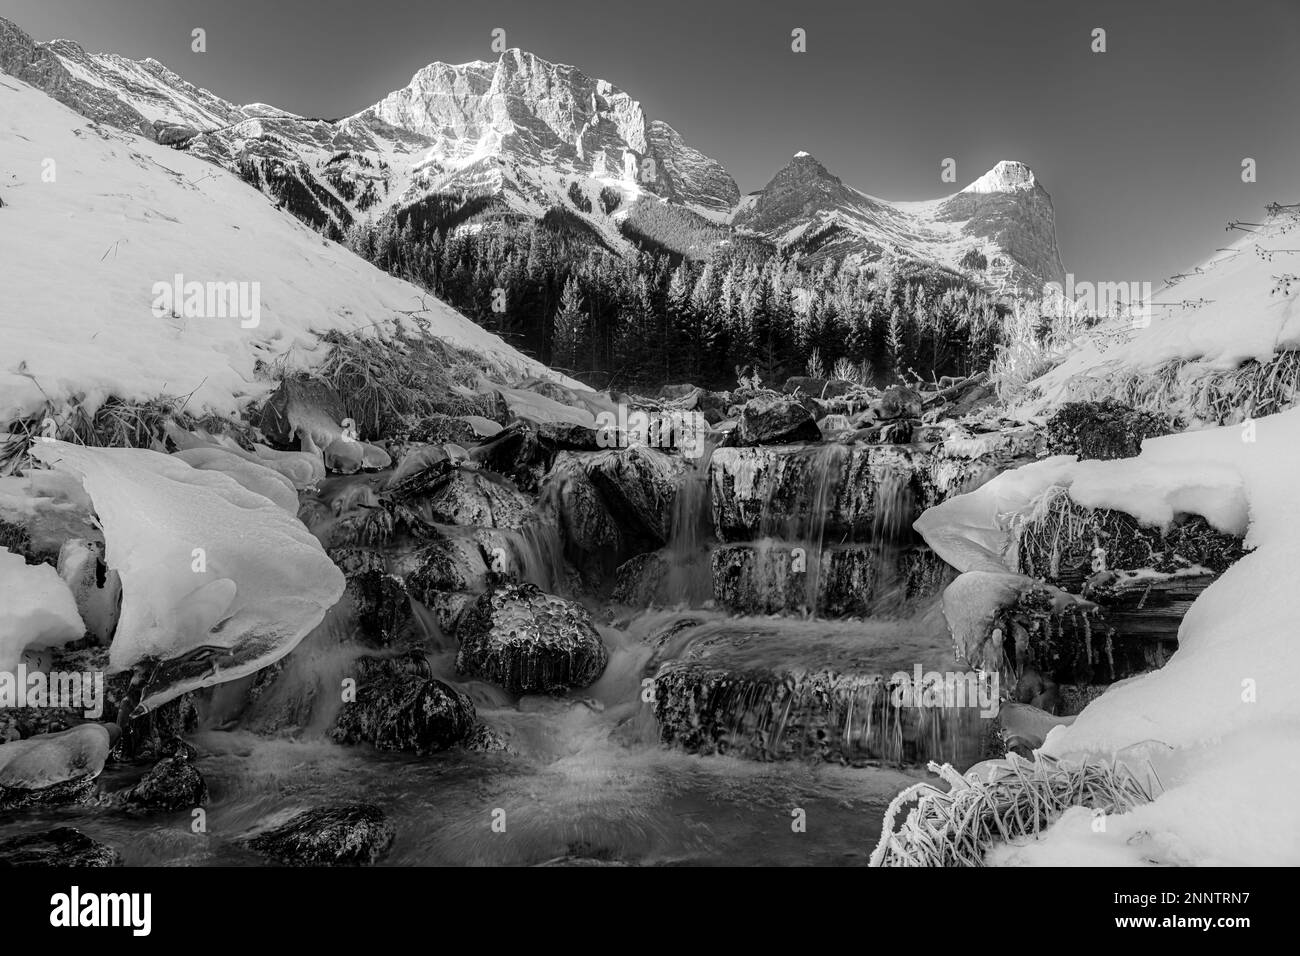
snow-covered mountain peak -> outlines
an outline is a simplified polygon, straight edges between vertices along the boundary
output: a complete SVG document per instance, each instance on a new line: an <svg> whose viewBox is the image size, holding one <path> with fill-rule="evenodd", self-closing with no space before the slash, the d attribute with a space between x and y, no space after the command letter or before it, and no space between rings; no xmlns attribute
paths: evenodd
<svg viewBox="0 0 1300 956"><path fill-rule="evenodd" d="M967 193L979 193L1012 192L1016 190L1034 188L1038 183L1033 172L1026 164L1016 161L1002 160L991 169L961 191Z"/></svg>

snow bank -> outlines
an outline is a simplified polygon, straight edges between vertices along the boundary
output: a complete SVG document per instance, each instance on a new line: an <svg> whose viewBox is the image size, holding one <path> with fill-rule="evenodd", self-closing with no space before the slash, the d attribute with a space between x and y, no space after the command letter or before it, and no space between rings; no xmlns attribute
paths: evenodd
<svg viewBox="0 0 1300 956"><path fill-rule="evenodd" d="M324 355L317 333L393 327L405 309L429 321L431 333L520 375L549 377L576 387L416 287L384 273L273 207L263 195L220 167L133 135L97 125L21 81L0 73L0 199L0 266L5 288L0 300L0 423L33 413L49 398L58 401L82 395L91 409L108 396L141 401L162 395L191 396L186 409L231 414L247 400L263 396L272 384L255 380L255 362L285 358L293 365L309 365ZM155 283L171 284L179 273L186 282L257 283L259 316L255 327L243 327L252 319L154 317Z"/></svg>
<svg viewBox="0 0 1300 956"><path fill-rule="evenodd" d="M86 629L78 612L73 594L54 568L46 564L28 565L22 556L0 547L0 671L13 672L26 649L60 646L83 637Z"/></svg>
<svg viewBox="0 0 1300 956"><path fill-rule="evenodd" d="M195 469L176 457L141 449L89 448L53 441L32 446L36 459L79 476L93 502L106 540L105 563L120 574L123 591L121 615L109 655L112 670L124 670L149 659L159 661L142 703L151 708L185 692L252 673L290 652L343 594L344 578L304 526L267 498L250 491L221 471Z"/></svg>
<svg viewBox="0 0 1300 956"><path fill-rule="evenodd" d="M1140 771L1151 767L1163 785L1163 794L1142 810L1111 819L1096 843L1110 847L1106 862L1123 862L1115 856L1169 863L1300 863L1300 807L1290 793L1300 778L1300 692L1293 681L1300 672L1300 643L1294 636L1300 617L1300 592L1293 580L1300 563L1300 499L1294 484L1300 469L1300 409L1256 421L1255 442L1244 442L1242 428L1228 427L1147 440L1138 459L1081 463L1057 457L1004 474L976 491L928 510L915 526L959 570L993 571L995 559L1011 562L1009 524L1014 513L1027 513L1037 495L1053 484L1065 485L1080 504L1126 510L1147 523L1164 523L1179 510L1200 514L1221 530L1246 533L1246 545L1254 549L1206 589L1187 614L1179 631L1179 649L1163 669L1117 684L1087 707L1071 726L1055 729L1042 749L1055 757L1118 756ZM1080 834L1077 816L1048 829L1044 843L1065 848ZM1033 862L1039 854L1058 863L1069 856L1032 848L1010 854L1019 862Z"/></svg>

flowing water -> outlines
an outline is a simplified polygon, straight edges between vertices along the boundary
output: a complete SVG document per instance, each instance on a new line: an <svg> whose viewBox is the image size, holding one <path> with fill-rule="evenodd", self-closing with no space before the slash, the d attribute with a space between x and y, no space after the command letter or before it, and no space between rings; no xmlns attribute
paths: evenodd
<svg viewBox="0 0 1300 956"><path fill-rule="evenodd" d="M925 775L916 764L931 756L964 760L981 730L944 711L890 724L883 676L917 663L941 667L948 654L948 636L933 607L908 619L853 621L736 616L701 607L710 597L709 447L684 475L672 517L670 586L683 598L675 610L636 610L601 628L610 663L597 683L564 699L512 695L455 673L455 641L442 634L431 611L413 601L431 674L469 694L481 720L508 742L506 752L468 753L457 750L421 757L335 745L326 736L337 709L337 687L362 649L348 640L350 608L346 600L289 656L275 685L250 708L244 704L251 678L213 689L203 699L201 731L192 739L211 795L201 833L188 812L137 817L111 807L71 807L18 814L5 825L5 836L67 824L121 850L128 864L257 864L261 859L239 846L239 838L323 803L364 802L381 806L397 829L396 843L382 864L525 865L559 862L710 865L864 864L877 841L884 809L899 790ZM684 728L663 723L644 682L679 666L716 669L733 690L709 703L714 729L707 748L665 744ZM806 544L814 557L808 603L815 608L825 530L844 450L825 445L819 455L805 518L795 525L765 520L766 530ZM519 575L553 591L562 547L550 524L534 523L507 535ZM361 476L333 483L316 507L305 509L317 531L359 508L373 507L381 479ZM904 482L880 492L893 503L878 513L872 537L885 550L910 522ZM105 792L128 787L146 768L116 765L101 776ZM697 687L688 683L683 706L698 704Z"/></svg>

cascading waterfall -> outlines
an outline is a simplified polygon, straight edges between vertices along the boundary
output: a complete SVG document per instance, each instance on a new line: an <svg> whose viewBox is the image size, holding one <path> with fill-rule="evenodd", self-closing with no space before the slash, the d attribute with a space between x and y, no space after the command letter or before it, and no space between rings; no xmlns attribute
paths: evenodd
<svg viewBox="0 0 1300 956"><path fill-rule="evenodd" d="M695 608L712 597L710 559L708 543L713 531L711 515L709 472L713 453L717 445L718 437L710 433L702 438L702 453L698 458L686 458L687 466L677 486L672 509L669 540L667 544L668 569L663 586L670 603L682 603Z"/></svg>

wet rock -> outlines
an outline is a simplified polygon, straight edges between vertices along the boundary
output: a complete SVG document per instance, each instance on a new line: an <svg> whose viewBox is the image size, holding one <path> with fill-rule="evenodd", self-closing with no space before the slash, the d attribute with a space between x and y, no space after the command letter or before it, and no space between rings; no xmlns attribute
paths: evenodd
<svg viewBox="0 0 1300 956"><path fill-rule="evenodd" d="M336 741L347 744L369 743L379 750L405 751L420 754L441 751L465 741L474 727L476 716L472 701L454 688L429 676L408 661L394 658L361 657L355 663L356 697L356 701L343 703L330 736Z"/></svg>
<svg viewBox="0 0 1300 956"><path fill-rule="evenodd" d="M344 573L347 584L347 593L353 601L358 637L375 646L389 646L397 642L408 632L413 616L406 588L401 578L387 572L383 555L376 551L354 548L340 548L329 551L331 559Z"/></svg>
<svg viewBox="0 0 1300 956"><path fill-rule="evenodd" d="M660 550L634 556L617 568L614 596L617 601L637 607L646 607L668 599L664 592L664 583L669 573L671 558Z"/></svg>
<svg viewBox="0 0 1300 956"><path fill-rule="evenodd" d="M521 420L513 422L496 435L471 450L471 458L483 468L510 478L521 491L535 492L542 478L550 468L555 457L556 449L540 438L537 425Z"/></svg>
<svg viewBox="0 0 1300 956"><path fill-rule="evenodd" d="M574 455L560 454L543 482L544 499L555 512L560 531L569 555L579 563L600 562L601 557L622 554L623 538L619 526L593 481L588 475L582 459Z"/></svg>
<svg viewBox="0 0 1300 956"><path fill-rule="evenodd" d="M732 403L731 393L712 391L692 385L666 385L659 390L659 398L666 400L673 408L698 411L702 413L707 423L714 424L727 418L727 413Z"/></svg>
<svg viewBox="0 0 1300 956"><path fill-rule="evenodd" d="M735 428L729 432L723 444L729 447L765 445L778 445L819 441L822 437L813 413L802 402L772 393L765 393L750 399L741 410Z"/></svg>
<svg viewBox="0 0 1300 956"><path fill-rule="evenodd" d="M205 781L187 753L183 752L172 756L165 757L152 767L140 781L125 794L124 801L128 807L141 810L158 811L174 811L202 806L208 802L208 789Z"/></svg>
<svg viewBox="0 0 1300 956"><path fill-rule="evenodd" d="M448 474L446 479L422 497L422 503L430 520L440 523L466 526L503 528L518 530L533 516L533 508L531 500L507 482L490 478L480 473L454 469Z"/></svg>
<svg viewBox="0 0 1300 956"><path fill-rule="evenodd" d="M719 605L739 614L795 613L813 611L824 617L867 616L886 610L897 612L916 599L937 594L951 577L947 565L925 546L882 548L870 545L842 545L816 552L805 545L768 541L757 544L731 544L718 546L712 553L713 596Z"/></svg>
<svg viewBox="0 0 1300 956"><path fill-rule="evenodd" d="M575 423L558 421L537 423L536 430L539 441L555 450L597 451L601 448L595 429Z"/></svg>
<svg viewBox="0 0 1300 956"><path fill-rule="evenodd" d="M412 596L426 604L431 604L439 591L482 591L487 587L489 580L489 567L480 542L476 536L466 535L441 535L411 555L409 561L405 559L399 564L410 567L404 578L406 588Z"/></svg>
<svg viewBox="0 0 1300 956"><path fill-rule="evenodd" d="M885 444L906 444L913 441L914 425L911 420L903 419L888 422L881 427L878 435L877 440Z"/></svg>
<svg viewBox="0 0 1300 956"><path fill-rule="evenodd" d="M572 486L568 497L558 498L560 525L572 528L581 540L613 543L614 535L596 502L604 503L604 511L615 523L625 551L649 550L665 544L670 538L673 504L686 463L679 457L639 445L593 453L563 452L557 455L552 470L560 483L568 482ZM586 489L576 477L578 469L585 475L593 489ZM566 506L571 502L574 510L570 512Z"/></svg>
<svg viewBox="0 0 1300 956"><path fill-rule="evenodd" d="M462 618L459 631L460 643L456 664L459 672L494 683L515 694L556 692L588 686L600 676L607 662L607 651L586 610L581 605L544 593L532 584L505 584L479 597Z"/></svg>
<svg viewBox="0 0 1300 956"><path fill-rule="evenodd" d="M754 760L809 759L853 763L875 760L918 764L933 759L967 765L984 755L987 722L974 708L899 707L893 699L890 686L882 675L829 667L778 664L755 654L751 660L732 647L716 655L707 647L700 656L664 663L654 678L654 713L662 742L698 754L728 754ZM762 636L755 634L751 650L761 649Z"/></svg>
<svg viewBox="0 0 1300 956"><path fill-rule="evenodd" d="M381 858L395 840L395 829L380 809L370 804L351 804L316 808L299 814L283 824L244 841L248 847L283 864L294 866L356 866L372 864Z"/></svg>
<svg viewBox="0 0 1300 956"><path fill-rule="evenodd" d="M72 827L60 827L44 832L24 835L0 841L0 867L109 867L122 865L122 855L115 849L94 840Z"/></svg>
<svg viewBox="0 0 1300 956"><path fill-rule="evenodd" d="M749 541L767 536L798 542L824 534L842 540L861 541L898 536L935 499L929 476L931 457L924 451L907 447L856 444L848 445L831 444L811 447L718 448L711 457L709 475L712 510L716 534L724 541Z"/></svg>
<svg viewBox="0 0 1300 956"><path fill-rule="evenodd" d="M854 431L854 427L847 416L841 413L833 413L825 416L816 423L822 435L829 439L835 438L846 432Z"/></svg>
<svg viewBox="0 0 1300 956"><path fill-rule="evenodd" d="M513 749L504 735L485 724L479 723L473 730L464 745L464 749L471 752L484 753L514 753Z"/></svg>

